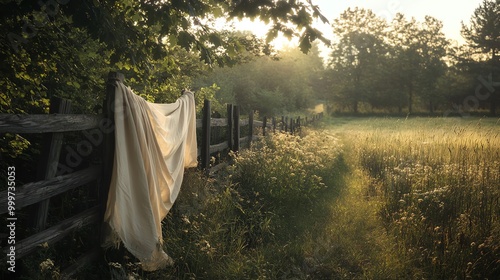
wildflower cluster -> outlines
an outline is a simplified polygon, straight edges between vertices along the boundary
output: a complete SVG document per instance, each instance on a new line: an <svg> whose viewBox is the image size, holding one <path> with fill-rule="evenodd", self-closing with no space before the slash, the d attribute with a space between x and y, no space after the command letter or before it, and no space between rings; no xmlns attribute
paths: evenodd
<svg viewBox="0 0 500 280"><path fill-rule="evenodd" d="M325 132L308 131L305 136L299 136L287 134L275 134L265 138L250 149L243 151L235 156L234 175L236 180L242 189L251 190L271 199L280 202L284 205L307 202L315 197L321 189L326 188L325 177L332 173L334 163L340 152L338 140L334 137Z"/></svg>

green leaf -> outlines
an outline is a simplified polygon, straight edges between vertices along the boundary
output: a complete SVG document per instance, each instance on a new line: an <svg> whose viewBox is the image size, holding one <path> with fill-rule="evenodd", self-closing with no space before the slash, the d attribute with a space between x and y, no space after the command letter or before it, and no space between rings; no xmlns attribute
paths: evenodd
<svg viewBox="0 0 500 280"><path fill-rule="evenodd" d="M228 56L233 57L237 56L236 55L235 46L228 46L226 50Z"/></svg>
<svg viewBox="0 0 500 280"><path fill-rule="evenodd" d="M284 36L288 39L292 39L294 34L294 30L289 28L285 28L280 31L282 31Z"/></svg>
<svg viewBox="0 0 500 280"><path fill-rule="evenodd" d="M177 45L178 41L177 34L170 34L168 37L168 42L173 46Z"/></svg>
<svg viewBox="0 0 500 280"><path fill-rule="evenodd" d="M135 14L131 17L132 21L137 22L141 21L142 20L142 16L141 15L137 13L138 14Z"/></svg>
<svg viewBox="0 0 500 280"><path fill-rule="evenodd" d="M224 14L223 9L222 11L221 7L216 7L211 10L211 11L216 19L217 18L218 18L223 16Z"/></svg>
<svg viewBox="0 0 500 280"><path fill-rule="evenodd" d="M300 50L304 53L307 54L309 50L310 50L312 46L309 34L304 34L301 39L299 45Z"/></svg>
<svg viewBox="0 0 500 280"><path fill-rule="evenodd" d="M218 47L222 45L222 41L219 35L214 33L213 33L209 35L209 40L213 45L214 43L214 46Z"/></svg>
<svg viewBox="0 0 500 280"><path fill-rule="evenodd" d="M178 41L179 45L186 49L190 50L192 43L196 42L195 41L195 39L192 35L185 31L180 31L178 37Z"/></svg>
<svg viewBox="0 0 500 280"><path fill-rule="evenodd" d="M269 30L266 37L266 42L268 43L275 39L278 35L278 30L275 28L273 28Z"/></svg>

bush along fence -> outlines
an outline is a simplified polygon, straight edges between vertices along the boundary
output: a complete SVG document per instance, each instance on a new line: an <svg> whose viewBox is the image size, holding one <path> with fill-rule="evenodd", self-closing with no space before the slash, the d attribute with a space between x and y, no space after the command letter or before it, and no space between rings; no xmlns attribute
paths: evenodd
<svg viewBox="0 0 500 280"><path fill-rule="evenodd" d="M108 76L102 115L71 114L71 101L55 98L51 100L50 114L19 115L15 114L0 114L0 133L27 134L43 134L41 153L37 168L37 181L20 186L15 184L15 167L9 167L9 175L14 174L6 189L0 191L0 213L9 226L8 242L2 243L2 261L7 267L8 271L1 273L21 272L18 260L31 254L43 247L52 247L64 238L84 227L91 227L92 237L100 237L111 177L114 152L114 96L117 83L125 81L122 73L110 72ZM201 130L198 147L199 167L209 174L216 172L226 165L224 162L212 167L210 161L213 154L240 150L242 144L250 145L252 140L270 133L281 132L296 133L302 126L322 118L322 113L309 118L264 118L260 121L254 120L254 113L250 112L247 119L241 119L239 106L227 104L227 118L211 118L210 101L205 100L202 119L197 120L197 128ZM49 211L53 198L83 188L87 188L88 197L78 197L77 200L85 200L88 207L70 217L48 223ZM86 265L103 256L98 238L94 238L89 244L84 244L88 251L83 253L61 271L62 278L71 276ZM66 133L77 131L84 135L83 139L74 141L74 145L63 145L63 139ZM212 144L212 130L218 128L226 128L225 141ZM242 136L241 127L246 127L247 134ZM260 136L254 132L261 128ZM18 220L18 216L29 217ZM96 160L89 161L88 157Z"/></svg>

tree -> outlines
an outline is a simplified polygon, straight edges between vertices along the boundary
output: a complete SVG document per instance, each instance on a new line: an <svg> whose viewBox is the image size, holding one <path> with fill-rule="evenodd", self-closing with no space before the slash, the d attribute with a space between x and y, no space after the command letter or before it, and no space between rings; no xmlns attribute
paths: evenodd
<svg viewBox="0 0 500 280"><path fill-rule="evenodd" d="M422 100L428 107L430 113L433 113L437 104L443 101L443 94L438 90L437 85L439 78L444 75L447 67L444 61L446 54L446 49L449 44L442 30L443 26L442 22L430 16L426 16L419 33L421 64L420 73L420 85L418 94Z"/></svg>
<svg viewBox="0 0 500 280"><path fill-rule="evenodd" d="M235 103L241 106L243 111L258 110L261 115L274 115L288 111L302 110L312 105L315 97L314 86L318 73L323 69L318 47L313 45L308 55L304 54L296 49L288 49L280 51L275 57L261 56L247 63L236 65L230 68L216 68L205 77L201 77L196 83L197 87L205 87L213 83L217 84L221 88L216 94L216 99L222 102Z"/></svg>
<svg viewBox="0 0 500 280"><path fill-rule="evenodd" d="M377 102L373 97L377 95L375 83L379 79L378 75L381 61L386 52L385 47L384 39L387 23L382 19L378 17L370 10L356 8L352 10L349 8L341 14L339 18L335 19L332 25L334 34L338 38L338 42L333 46L333 50L331 54L330 67L333 68L336 75L342 75L342 79L336 79L335 83L338 83L336 96L344 102L349 103L353 112L358 112L358 104L361 102Z"/></svg>
<svg viewBox="0 0 500 280"><path fill-rule="evenodd" d="M391 50L391 59L392 71L391 75L395 76L395 83L402 91L407 93L407 101L408 113L412 113L416 98L419 97L427 104L430 111L433 112L436 102L439 101L439 94L436 90L436 84L439 76L444 74L445 66L444 60L448 43L442 31L442 23L436 19L429 16L425 16L425 21L422 23L417 22L414 18L408 21L403 14L397 14L391 25L390 40Z"/></svg>
<svg viewBox="0 0 500 280"><path fill-rule="evenodd" d="M310 43L316 39L324 39L319 31L310 26L314 17L326 20L321 14L317 6L313 5L311 1L260 0L242 1L206 0L172 1L123 0L101 1L83 0L85 1L49 1L45 4L41 1L36 4L28 4L17 1L4 1L2 5L3 15L23 17L35 10L45 11L42 15L44 22L61 13L72 17L74 26L88 30L94 38L106 43L109 47L115 50L112 59L112 63L128 56L132 57L135 61L142 61L152 54L156 57L163 54L165 45L179 45L188 50L195 50L206 63L214 63L217 59L217 50L224 49L226 53L233 51L239 47L234 42L228 41L212 28L212 24L216 18L225 17L229 19L246 17L253 18L258 18L273 24L269 34L276 34L282 31L291 36L300 36L301 40L300 44L304 51L309 51ZM16 49L22 46L25 41L21 37L25 36L28 31L27 25L37 24L34 19L23 22L22 18L16 23L20 28L9 30L11 34L9 40ZM269 36L270 40L275 36Z"/></svg>
<svg viewBox="0 0 500 280"><path fill-rule="evenodd" d="M111 69L121 71L126 75L128 84L137 92L151 100L158 102L174 101L182 88L188 87L194 77L205 71L206 65L232 65L247 60L250 55L270 55L272 51L268 44L252 35L243 35L232 32L215 30L211 25L216 18L259 18L274 24L270 31L269 41L280 32L301 38L301 51L309 51L311 42L324 37L311 27L312 17L325 19L311 1L278 1L262 0L240 1L204 0L174 1L141 1L123 0L101 1L86 0L80 1L42 1L34 2L7 0L0 3L0 13L2 20L0 27L0 58L3 62L0 83L0 113L24 113L47 112L49 97L56 96L75 100L75 111L90 112L102 103L101 91L106 73Z"/></svg>
<svg viewBox="0 0 500 280"><path fill-rule="evenodd" d="M487 54L489 63L486 64L485 75L491 75L492 79L489 81L496 81L499 79L500 69L500 60L498 54L500 47L500 5L499 1L491 0L483 0L482 4L475 10L470 20L470 25L468 26L462 22L462 35L466 40L469 47L478 53ZM491 96L489 97L490 105L490 113L495 114L499 96L498 91L494 90L494 84L495 84L498 89L498 83L493 83L492 82L489 89Z"/></svg>
<svg viewBox="0 0 500 280"><path fill-rule="evenodd" d="M393 47L393 61L395 76L401 89L407 91L407 100L408 112L412 113L413 109L415 86L416 88L417 83L416 79L418 71L418 65L420 64L418 52L418 32L416 20L413 18L409 21L407 21L403 14L398 13L394 19L391 26L392 28L391 44Z"/></svg>

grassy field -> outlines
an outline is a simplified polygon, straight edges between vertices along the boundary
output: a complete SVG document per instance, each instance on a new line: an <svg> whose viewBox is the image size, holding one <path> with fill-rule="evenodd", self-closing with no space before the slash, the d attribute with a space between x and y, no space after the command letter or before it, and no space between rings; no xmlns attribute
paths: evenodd
<svg viewBox="0 0 500 280"><path fill-rule="evenodd" d="M369 179L364 185L360 198L378 201L377 214L390 236L395 239L398 252L404 260L403 265L418 278L431 279L497 279L500 273L500 119L425 118L403 119L375 119L336 119L331 121L330 128L346 143L352 167L366 175Z"/></svg>
<svg viewBox="0 0 500 280"><path fill-rule="evenodd" d="M104 261L82 272L77 279L487 279L498 279L500 267L500 119L413 118L407 119L385 118L334 118L325 120L319 127L303 130L300 136L279 134L269 137L234 156L235 164L208 180L200 171L187 170L180 197L164 222L165 251L175 260L174 266L151 273L141 271L136 259L123 250L108 250ZM40 263L41 279L58 277L58 263L48 258Z"/></svg>

